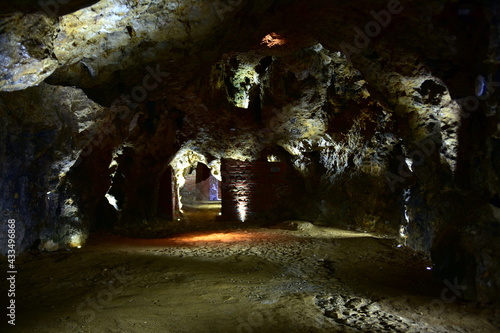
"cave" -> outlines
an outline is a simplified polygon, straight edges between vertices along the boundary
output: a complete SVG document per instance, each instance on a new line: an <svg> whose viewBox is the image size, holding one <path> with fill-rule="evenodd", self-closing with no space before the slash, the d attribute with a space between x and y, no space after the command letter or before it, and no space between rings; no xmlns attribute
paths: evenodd
<svg viewBox="0 0 500 333"><path fill-rule="evenodd" d="M0 261L2 265L2 332L499 332L500 323L500 4L494 0L252 0L23 0L0 3Z"/></svg>

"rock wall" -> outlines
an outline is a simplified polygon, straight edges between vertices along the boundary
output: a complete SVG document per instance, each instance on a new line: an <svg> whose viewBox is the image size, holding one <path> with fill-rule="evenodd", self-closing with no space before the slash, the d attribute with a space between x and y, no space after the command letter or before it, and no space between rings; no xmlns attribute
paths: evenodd
<svg viewBox="0 0 500 333"><path fill-rule="evenodd" d="M83 148L89 141L88 137L95 130L96 122L104 116L104 109L89 99L81 90L67 87L57 87L43 84L18 92L0 94L0 112L2 117L0 158L2 177L0 212L2 219L16 219L17 249L21 252L39 244L41 248L53 249L73 243L83 243L88 233L89 225L87 220L82 217L76 204L79 195L67 180L67 174L74 165ZM6 224L1 223L2 231L0 238L5 247L7 238ZM7 250L2 247L2 254Z"/></svg>
<svg viewBox="0 0 500 333"><path fill-rule="evenodd" d="M290 214L291 200L289 173L287 164L282 162L276 162L258 161L248 162L232 160L223 160L221 165L222 173L222 219L242 222L260 220L272 220L294 217Z"/></svg>

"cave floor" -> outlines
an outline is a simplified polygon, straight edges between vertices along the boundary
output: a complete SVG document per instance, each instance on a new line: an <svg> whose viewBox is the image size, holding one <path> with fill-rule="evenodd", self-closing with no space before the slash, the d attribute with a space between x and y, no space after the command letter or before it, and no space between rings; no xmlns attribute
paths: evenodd
<svg viewBox="0 0 500 333"><path fill-rule="evenodd" d="M278 228L246 227L184 233L165 239L134 239L103 233L94 235L83 248L55 252L29 253L19 257L16 291L17 314L15 327L2 327L1 332L90 332L94 333L107 332L307 332L498 332L499 311L454 299L442 282L435 280L427 269L429 261L405 248L397 248L395 240L362 233L317 227L307 223L287 223Z"/></svg>

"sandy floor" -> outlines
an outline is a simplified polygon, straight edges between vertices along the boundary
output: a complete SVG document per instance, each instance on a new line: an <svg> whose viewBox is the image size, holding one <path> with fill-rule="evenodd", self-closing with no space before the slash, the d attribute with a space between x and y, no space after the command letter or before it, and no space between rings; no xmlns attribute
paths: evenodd
<svg viewBox="0 0 500 333"><path fill-rule="evenodd" d="M500 311L456 300L443 282L433 280L427 260L404 248L398 248L394 240L346 231L315 227L307 223L286 223L277 228L252 227L247 225L229 225L205 221L208 231L185 233L167 239L153 240L133 239L105 234L96 235L81 249L51 253L32 253L18 257L17 314L15 329L7 325L4 316L0 332L96 332L190 332L500 332ZM187 208L189 219L182 222L190 228L199 228L204 218L214 218L217 211L211 210L208 214Z"/></svg>

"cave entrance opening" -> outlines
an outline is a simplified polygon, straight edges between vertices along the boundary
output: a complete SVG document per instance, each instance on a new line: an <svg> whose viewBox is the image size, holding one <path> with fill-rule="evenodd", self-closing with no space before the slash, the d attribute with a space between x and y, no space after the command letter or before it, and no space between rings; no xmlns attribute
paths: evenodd
<svg viewBox="0 0 500 333"><path fill-rule="evenodd" d="M195 213L195 215L208 220L215 220L219 214L221 209L221 183L212 173L209 167L202 163L197 163L195 167L191 167L187 174L185 176L185 185L180 189L180 193L183 210L185 217L191 215L191 219Z"/></svg>

